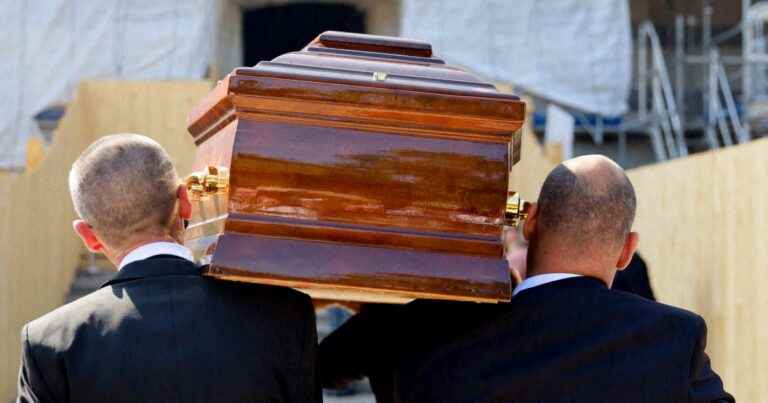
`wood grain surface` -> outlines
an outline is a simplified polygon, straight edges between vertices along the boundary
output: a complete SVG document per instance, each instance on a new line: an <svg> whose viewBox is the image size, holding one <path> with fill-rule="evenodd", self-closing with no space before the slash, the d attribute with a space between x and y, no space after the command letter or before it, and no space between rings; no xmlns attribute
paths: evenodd
<svg viewBox="0 0 768 403"><path fill-rule="evenodd" d="M195 254L211 262L210 276L292 286L307 291L345 289L344 298L377 292L389 295L504 302L512 293L500 238L511 165L519 159L520 131L525 115L525 104L516 96L500 93L490 84L432 57L427 43L394 38L327 33L302 51L290 53L251 68L236 69L189 113L189 130L199 147L195 165L198 170L207 165L226 167L230 173L228 194L198 201L187 239ZM292 258L279 262L276 245L290 246Z"/></svg>

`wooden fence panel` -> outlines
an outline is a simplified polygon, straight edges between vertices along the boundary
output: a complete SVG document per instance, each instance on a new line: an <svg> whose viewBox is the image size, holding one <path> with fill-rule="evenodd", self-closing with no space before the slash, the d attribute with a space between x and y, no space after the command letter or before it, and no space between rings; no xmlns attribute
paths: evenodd
<svg viewBox="0 0 768 403"><path fill-rule="evenodd" d="M768 138L747 144L632 170L630 177L637 190L639 205L635 227L640 233L640 251L648 263L653 287L661 301L697 312L707 320L709 331L707 351L711 354L714 367L723 377L727 389L743 402L768 402L768 294L765 290L768 284Z"/></svg>

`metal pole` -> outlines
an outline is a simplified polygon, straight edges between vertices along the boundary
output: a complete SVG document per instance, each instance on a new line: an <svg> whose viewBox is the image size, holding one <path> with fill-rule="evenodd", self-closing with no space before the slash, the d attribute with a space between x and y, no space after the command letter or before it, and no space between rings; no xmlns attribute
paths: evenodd
<svg viewBox="0 0 768 403"><path fill-rule="evenodd" d="M675 145L674 135L670 123L670 119L668 110L665 106L669 107L670 105L666 104L663 95L663 91L661 81L658 74L655 74L652 79L652 93L655 115L659 117L660 121L659 122L663 139L666 146L666 153L673 158L680 156Z"/></svg>
<svg viewBox="0 0 768 403"><path fill-rule="evenodd" d="M704 0L702 8L702 56L710 59L711 43L711 19L713 11L711 0ZM713 96L709 91L709 87L703 87L702 92L703 110L707 110L709 106L709 97Z"/></svg>
<svg viewBox="0 0 768 403"><path fill-rule="evenodd" d="M621 166L626 167L628 163L627 158L627 137L626 128L623 126L621 126L618 131L618 152L619 162Z"/></svg>
<svg viewBox="0 0 768 403"><path fill-rule="evenodd" d="M704 0L702 12L702 47L704 51L703 54L708 56L711 45L711 41L712 37L711 32L711 19L713 11L713 8L711 4L711 0Z"/></svg>
<svg viewBox="0 0 768 403"><path fill-rule="evenodd" d="M675 67L675 79L677 108L680 118L683 130L685 130L685 125L686 121L685 116L685 69L686 65L685 60L685 16L678 14L675 21L675 58L676 62Z"/></svg>
<svg viewBox="0 0 768 403"><path fill-rule="evenodd" d="M717 77L714 68L716 53L716 52L710 52L710 62L708 70L708 91L711 95L708 99L708 104L706 109L707 113L707 122L705 132L708 145L711 150L719 147L719 143L716 130L718 110L715 97L717 94Z"/></svg>
<svg viewBox="0 0 768 403"><path fill-rule="evenodd" d="M751 0L742 0L742 19L741 23L742 29L742 57L743 61L742 68L742 90L743 130L749 138L750 129L750 105L752 96L751 92L752 88L752 65L751 61L752 43L752 22L748 17Z"/></svg>
<svg viewBox="0 0 768 403"><path fill-rule="evenodd" d="M715 114L717 121L717 126L719 130L721 139L724 146L732 146L733 144L731 133L726 120L724 114L721 98L727 99L727 94L724 89L721 94L720 90L726 88L721 86L722 82L722 78L720 74L720 69L719 52L714 48L711 53L712 60L710 66L710 74L712 77L712 88L711 86L713 104L715 107ZM725 80L727 81L727 76Z"/></svg>
<svg viewBox="0 0 768 403"><path fill-rule="evenodd" d="M647 50L647 35L642 25L638 34L638 49L637 53L638 79L638 111L639 119L644 121L647 117L647 81L648 65L646 48Z"/></svg>
<svg viewBox="0 0 768 403"><path fill-rule="evenodd" d="M669 81L669 76L664 62L664 58L658 38L655 34L652 39L655 44L652 48L654 54L655 66L657 70L657 74L665 79L659 81L660 89L660 95L663 101L663 105L666 110L666 117L665 122L671 126L677 145L677 156L684 156L688 155L688 150L685 137L685 133L682 128L682 124L676 107L677 103Z"/></svg>
<svg viewBox="0 0 768 403"><path fill-rule="evenodd" d="M740 143L746 143L749 139L749 135L745 132L741 121L739 117L735 102L733 98L732 91L722 63L717 65L717 73L718 81L720 84L720 90L722 91L728 114L731 124L736 135L736 140Z"/></svg>

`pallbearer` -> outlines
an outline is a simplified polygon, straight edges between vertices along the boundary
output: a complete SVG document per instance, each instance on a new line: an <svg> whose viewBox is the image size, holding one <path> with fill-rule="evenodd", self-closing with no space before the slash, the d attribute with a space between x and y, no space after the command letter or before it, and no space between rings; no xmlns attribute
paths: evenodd
<svg viewBox="0 0 768 403"><path fill-rule="evenodd" d="M67 402L94 403L182 402L187 403L233 402L322 402L316 371L316 330L313 304L308 296L287 288L219 281L203 278L188 249L181 245L184 235L184 221L190 218L191 206L186 187L181 184L169 156L155 140L136 134L121 134L102 137L85 149L73 165L69 175L70 194L78 217L72 226L90 252L103 254L119 271L97 290L26 324L21 332L21 354L17 403Z"/></svg>
<svg viewBox="0 0 768 403"><path fill-rule="evenodd" d="M492 86L434 56L428 43L406 39L326 31L300 51L286 54L251 68L236 68L189 114L189 129L198 147L193 174L186 180L193 199L193 215L186 242L200 260L210 264L207 275L228 279L294 287L317 298L360 301L401 302L421 298L493 302L510 300L511 288L501 240L501 225L517 220L521 201L507 198L508 172L520 156L520 130L524 117L524 104L515 96L500 93Z"/></svg>

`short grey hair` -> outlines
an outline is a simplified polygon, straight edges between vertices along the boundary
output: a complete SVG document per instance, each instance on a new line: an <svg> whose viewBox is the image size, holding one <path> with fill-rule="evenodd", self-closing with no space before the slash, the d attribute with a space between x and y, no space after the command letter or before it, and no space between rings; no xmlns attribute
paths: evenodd
<svg viewBox="0 0 768 403"><path fill-rule="evenodd" d="M607 178L600 178L606 183L577 176L561 163L547 176L541 190L538 202L540 211L540 222L548 231L555 233L576 245L594 241L616 245L621 244L631 230L636 210L636 197L633 185L623 170Z"/></svg>
<svg viewBox="0 0 768 403"><path fill-rule="evenodd" d="M137 234L167 231L176 208L176 195L179 179L169 156L157 142L145 136L134 134L116 134L100 138L85 149L72 166L69 175L69 187L76 213L84 220L111 246L121 246Z"/></svg>

